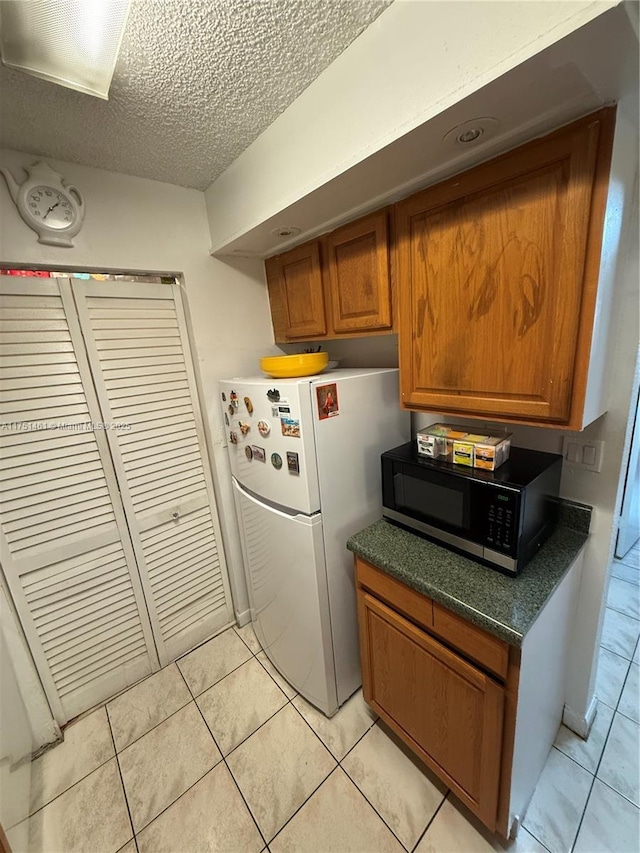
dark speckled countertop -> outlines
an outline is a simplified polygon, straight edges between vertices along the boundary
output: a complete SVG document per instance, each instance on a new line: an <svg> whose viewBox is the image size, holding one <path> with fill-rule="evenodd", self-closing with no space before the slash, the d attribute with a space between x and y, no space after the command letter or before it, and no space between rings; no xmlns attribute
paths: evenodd
<svg viewBox="0 0 640 853"><path fill-rule="evenodd" d="M472 622L513 645L520 646L524 637L587 540L591 511L590 507L563 501L558 528L517 577L506 576L382 519L354 535L347 541L347 547L357 555Z"/></svg>

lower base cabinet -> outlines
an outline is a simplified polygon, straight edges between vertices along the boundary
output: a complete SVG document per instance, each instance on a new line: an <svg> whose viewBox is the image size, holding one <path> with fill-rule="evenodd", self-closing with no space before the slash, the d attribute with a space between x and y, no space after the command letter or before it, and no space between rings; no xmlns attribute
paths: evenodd
<svg viewBox="0 0 640 853"><path fill-rule="evenodd" d="M503 720L504 688L435 639L367 593L362 593L360 600L361 628L368 649L364 696L369 703L398 732L420 756L488 825L495 827Z"/></svg>
<svg viewBox="0 0 640 853"><path fill-rule="evenodd" d="M520 650L458 616L356 556L357 598L363 693L370 707L488 828L508 839L522 818L562 719L568 631L582 558L575 563L535 623ZM548 652L540 633L553 644L553 662L545 665L539 656ZM558 625L568 626L560 635Z"/></svg>

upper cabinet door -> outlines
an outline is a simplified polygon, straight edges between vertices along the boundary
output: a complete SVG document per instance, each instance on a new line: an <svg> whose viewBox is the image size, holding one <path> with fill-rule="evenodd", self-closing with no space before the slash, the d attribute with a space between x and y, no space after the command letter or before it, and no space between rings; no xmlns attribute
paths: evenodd
<svg viewBox="0 0 640 853"><path fill-rule="evenodd" d="M319 248L318 241L312 241L266 261L267 276L272 317L276 342L286 342L290 340L323 337L327 332L326 316Z"/></svg>
<svg viewBox="0 0 640 853"><path fill-rule="evenodd" d="M596 294L602 228L609 169L614 110L605 110L398 203L398 287L400 295L400 365L402 381L402 402L405 407L562 425L577 423L584 399Z"/></svg>
<svg viewBox="0 0 640 853"><path fill-rule="evenodd" d="M387 213L384 209L332 232L326 239L326 245L330 290L332 324L334 333L353 333L371 331L391 330L392 321Z"/></svg>

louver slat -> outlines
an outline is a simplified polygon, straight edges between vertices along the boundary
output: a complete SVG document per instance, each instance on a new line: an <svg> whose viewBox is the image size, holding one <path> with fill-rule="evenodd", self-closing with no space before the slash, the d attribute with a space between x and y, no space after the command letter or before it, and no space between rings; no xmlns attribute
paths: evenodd
<svg viewBox="0 0 640 853"><path fill-rule="evenodd" d="M146 593L164 660L171 659L228 622L230 612L225 570L218 553L216 529L210 508L213 504L213 493L188 343L177 287L160 285L106 287L97 282L73 283L83 326L92 332L87 338L87 348L98 393L105 416L132 427L109 436Z"/></svg>
<svg viewBox="0 0 640 853"><path fill-rule="evenodd" d="M0 278L0 548L6 576L51 705L60 724L152 671L149 622L143 620L131 572L135 573L130 547L122 544L122 531L127 536L122 509L113 509L118 492L105 470L109 457L105 438L83 425L100 419L68 283L64 280L28 281Z"/></svg>

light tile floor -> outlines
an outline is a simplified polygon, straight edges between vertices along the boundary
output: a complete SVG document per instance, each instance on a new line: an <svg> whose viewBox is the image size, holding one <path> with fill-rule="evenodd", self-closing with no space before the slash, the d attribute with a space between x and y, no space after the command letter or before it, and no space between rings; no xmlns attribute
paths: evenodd
<svg viewBox="0 0 640 853"><path fill-rule="evenodd" d="M598 714L587 743L562 726L516 841L504 847L378 722L357 692L331 721L315 710L273 670L250 627L230 629L66 728L64 742L33 762L31 817L7 832L15 853L197 853L201 851L231 851L235 853L313 853L359 851L363 853L468 853L509 850L515 853L639 853L640 837L638 730L638 636L640 632L640 550L635 549L613 568L597 682Z"/></svg>

